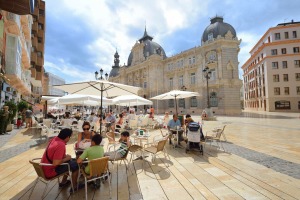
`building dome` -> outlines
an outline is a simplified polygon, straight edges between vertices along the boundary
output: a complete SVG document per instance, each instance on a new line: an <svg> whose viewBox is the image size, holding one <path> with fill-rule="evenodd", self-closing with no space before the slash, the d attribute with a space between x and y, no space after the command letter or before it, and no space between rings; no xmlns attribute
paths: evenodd
<svg viewBox="0 0 300 200"><path fill-rule="evenodd" d="M143 37L140 39L139 40L140 43L144 43L144 45L143 54L145 58L155 54L160 55L162 55L164 60L166 57L166 55L164 49L157 43L152 41L153 37L149 36L147 33L146 28ZM132 62L133 56L132 52L131 52L128 58L127 67L131 66Z"/></svg>
<svg viewBox="0 0 300 200"><path fill-rule="evenodd" d="M215 16L217 17L215 17L211 19L211 23L204 31L202 37L202 43L203 43L209 40L216 39L219 34L221 37L225 37L225 36L229 30L235 39L236 35L236 31L235 30L230 24L226 23L223 22L223 17Z"/></svg>

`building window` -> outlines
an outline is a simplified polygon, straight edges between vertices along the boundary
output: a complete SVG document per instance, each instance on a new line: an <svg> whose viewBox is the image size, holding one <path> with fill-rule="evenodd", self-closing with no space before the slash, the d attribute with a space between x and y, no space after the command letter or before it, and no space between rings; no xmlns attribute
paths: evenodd
<svg viewBox="0 0 300 200"><path fill-rule="evenodd" d="M289 87L284 87L284 93L285 95L289 95Z"/></svg>
<svg viewBox="0 0 300 200"><path fill-rule="evenodd" d="M147 82L144 82L144 88L147 88Z"/></svg>
<svg viewBox="0 0 300 200"><path fill-rule="evenodd" d="M298 101L298 109L300 109L300 101Z"/></svg>
<svg viewBox="0 0 300 200"><path fill-rule="evenodd" d="M191 73L190 79L191 77L190 81L191 79L191 84L195 84L196 83L195 79L196 81L195 77L195 73Z"/></svg>
<svg viewBox="0 0 300 200"><path fill-rule="evenodd" d="M293 31L293 38L297 38L297 32L295 31Z"/></svg>
<svg viewBox="0 0 300 200"><path fill-rule="evenodd" d="M280 95L280 87L275 87L274 90L274 95Z"/></svg>
<svg viewBox="0 0 300 200"><path fill-rule="evenodd" d="M287 82L288 80L288 74L283 74L283 81Z"/></svg>
<svg viewBox="0 0 300 200"><path fill-rule="evenodd" d="M179 87L182 87L183 85L183 75L179 76Z"/></svg>
<svg viewBox="0 0 300 200"><path fill-rule="evenodd" d="M210 102L210 106L214 107L218 107L218 100L217 93L215 92L211 92L210 95L210 100L209 98Z"/></svg>
<svg viewBox="0 0 300 200"><path fill-rule="evenodd" d="M212 40L213 38L213 33L209 33L208 36L208 40Z"/></svg>
<svg viewBox="0 0 300 200"><path fill-rule="evenodd" d="M272 69L278 69L278 62L272 62Z"/></svg>
<svg viewBox="0 0 300 200"><path fill-rule="evenodd" d="M285 35L285 39L288 39L289 38L289 34L290 33L286 32L283 34Z"/></svg>
<svg viewBox="0 0 300 200"><path fill-rule="evenodd" d="M293 50L294 53L299 53L299 47L294 47Z"/></svg>
<svg viewBox="0 0 300 200"><path fill-rule="evenodd" d="M181 60L181 66L183 66L183 60Z"/></svg>
<svg viewBox="0 0 300 200"><path fill-rule="evenodd" d="M169 85L170 89L173 89L173 78L170 78L169 81Z"/></svg>
<svg viewBox="0 0 300 200"><path fill-rule="evenodd" d="M280 40L280 33L275 33L275 40Z"/></svg>
<svg viewBox="0 0 300 200"><path fill-rule="evenodd" d="M296 81L300 81L300 73L296 73L295 76Z"/></svg>
<svg viewBox="0 0 300 200"><path fill-rule="evenodd" d="M273 75L273 82L279 82L279 76L280 75L277 74Z"/></svg>
<svg viewBox="0 0 300 200"><path fill-rule="evenodd" d="M282 54L286 54L286 48L282 48L281 51Z"/></svg>
<svg viewBox="0 0 300 200"><path fill-rule="evenodd" d="M195 62L195 56L193 56L192 61L193 65Z"/></svg>
<svg viewBox="0 0 300 200"><path fill-rule="evenodd" d="M294 60L294 64L296 68L299 68L300 66L300 60Z"/></svg>
<svg viewBox="0 0 300 200"><path fill-rule="evenodd" d="M282 68L288 68L287 63L287 61L282 61Z"/></svg>
<svg viewBox="0 0 300 200"><path fill-rule="evenodd" d="M189 60L189 64L192 64L192 61L190 57Z"/></svg>
<svg viewBox="0 0 300 200"><path fill-rule="evenodd" d="M197 107L197 98L196 97L192 97L191 100L191 107Z"/></svg>
<svg viewBox="0 0 300 200"><path fill-rule="evenodd" d="M297 95L300 95L300 87L298 85L296 88Z"/></svg>
<svg viewBox="0 0 300 200"><path fill-rule="evenodd" d="M170 108L174 108L174 99L169 99L168 103L169 107Z"/></svg>
<svg viewBox="0 0 300 200"><path fill-rule="evenodd" d="M185 108L185 99L179 99L178 103L179 105L179 107L184 108Z"/></svg>
<svg viewBox="0 0 300 200"><path fill-rule="evenodd" d="M271 51L271 55L277 55L277 49L272 49Z"/></svg>
<svg viewBox="0 0 300 200"><path fill-rule="evenodd" d="M276 101L275 104L275 108L276 110L285 109L290 109L290 102L288 101Z"/></svg>

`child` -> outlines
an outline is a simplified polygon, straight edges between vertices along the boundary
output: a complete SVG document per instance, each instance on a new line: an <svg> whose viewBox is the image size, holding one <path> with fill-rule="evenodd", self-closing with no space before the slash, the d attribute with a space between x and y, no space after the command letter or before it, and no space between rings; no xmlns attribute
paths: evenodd
<svg viewBox="0 0 300 200"><path fill-rule="evenodd" d="M104 153L104 150L102 146L100 146L100 144L102 140L102 136L100 134L96 134L92 137L91 142L91 147L87 148L81 155L77 160L77 163L80 164L81 164L87 157L89 161L90 160L103 157ZM85 173L89 174L90 172L89 164L86 168L85 166Z"/></svg>
<svg viewBox="0 0 300 200"><path fill-rule="evenodd" d="M19 129L22 125L22 117L20 112L18 113L17 124L17 128Z"/></svg>
<svg viewBox="0 0 300 200"><path fill-rule="evenodd" d="M109 152L107 152L103 155L105 156L109 156L109 159L110 161L117 160L125 156L127 152L129 147L130 147L131 143L130 144L129 132L125 131L121 133L121 137L119 141L121 144L121 145L118 150Z"/></svg>

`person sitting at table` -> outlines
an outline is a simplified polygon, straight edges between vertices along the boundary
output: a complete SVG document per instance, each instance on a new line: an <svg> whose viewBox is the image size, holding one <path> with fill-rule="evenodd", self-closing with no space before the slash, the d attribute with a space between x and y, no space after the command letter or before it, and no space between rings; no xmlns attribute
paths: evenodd
<svg viewBox="0 0 300 200"><path fill-rule="evenodd" d="M68 163L72 172L71 179L72 177L73 189L77 188L77 187L78 169L79 171L78 165L75 160L72 160L71 155L67 154L66 153L66 145L69 141L72 135L72 130L67 128L61 130L57 137L54 137L49 143L45 151L41 160L42 163L52 164L54 166L42 166L44 173L47 178L51 178L58 175L68 171L68 166L66 165L60 165L63 163ZM70 184L71 182L67 179L67 175L64 175L62 180L59 184L60 188L64 187ZM82 185L79 185L79 188L82 188ZM72 192L72 189L69 191Z"/></svg>
<svg viewBox="0 0 300 200"><path fill-rule="evenodd" d="M168 129L170 133L169 140L169 144L172 144L171 137L173 136L170 134L177 134L177 131L174 130L178 128L176 127L181 127L181 123L179 119L178 118L177 114L173 114L173 119L170 120L167 126ZM184 141L184 139L182 135L183 135L183 131L181 130L178 131L178 136L179 140L178 143L179 145L181 141Z"/></svg>
<svg viewBox="0 0 300 200"><path fill-rule="evenodd" d="M87 158L89 160L91 160L103 157L104 155L104 151L103 146L100 146L100 144L102 141L102 137L100 134L96 134L92 137L91 142L91 147L88 148L84 150L84 151L77 160L77 163L80 164ZM89 174L90 172L89 163L84 169L86 174Z"/></svg>
<svg viewBox="0 0 300 200"><path fill-rule="evenodd" d="M112 111L110 109L110 111L106 113L106 119L105 117L106 126L109 130L109 127L112 131L113 133L115 129L115 125L116 119L114 115L112 115Z"/></svg>
<svg viewBox="0 0 300 200"><path fill-rule="evenodd" d="M169 113L167 112L166 111L163 119L163 121L164 125L163 123L164 128L166 128L168 124L169 120L170 121L169 117Z"/></svg>
<svg viewBox="0 0 300 200"><path fill-rule="evenodd" d="M65 119L64 117L61 121L61 125L65 127L70 127L73 121L74 120L70 119L70 116L68 112L65 113Z"/></svg>
<svg viewBox="0 0 300 200"><path fill-rule="evenodd" d="M87 142L91 142L92 137L96 134L92 131L90 131L90 129L91 127L89 122L84 122L82 126L83 132L78 133L77 144L78 146L80 142L83 141Z"/></svg>
<svg viewBox="0 0 300 200"><path fill-rule="evenodd" d="M129 136L129 132L127 131L125 131L121 133L121 137L119 141L120 142L120 146L116 151L112 151L104 153L104 156L109 156L109 159L110 161L117 160L125 156L127 152L129 147L130 147L131 143Z"/></svg>

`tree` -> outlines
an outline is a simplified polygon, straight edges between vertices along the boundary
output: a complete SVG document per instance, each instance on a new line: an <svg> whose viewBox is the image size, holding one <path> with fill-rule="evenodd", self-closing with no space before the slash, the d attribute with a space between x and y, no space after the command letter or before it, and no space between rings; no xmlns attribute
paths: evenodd
<svg viewBox="0 0 300 200"><path fill-rule="evenodd" d="M17 106L18 107L18 111L22 112L23 110L28 108L28 103L24 101L20 101Z"/></svg>
<svg viewBox="0 0 300 200"><path fill-rule="evenodd" d="M9 109L9 119L8 117L9 123L13 123L13 120L16 115L17 111L17 107L16 103L13 102L13 101L9 101L5 103L6 104L4 105L9 107L8 111Z"/></svg>

